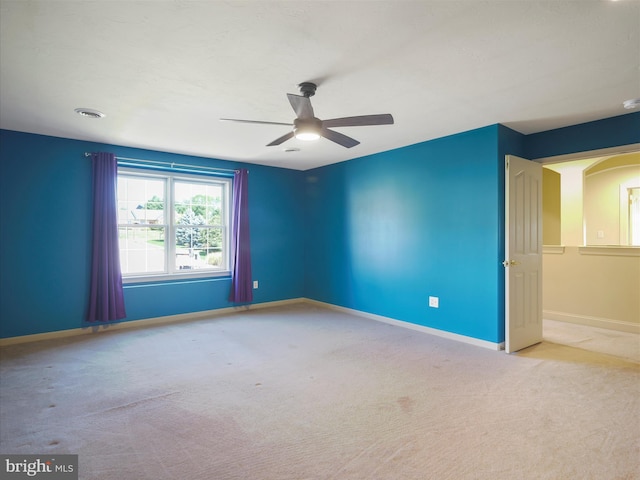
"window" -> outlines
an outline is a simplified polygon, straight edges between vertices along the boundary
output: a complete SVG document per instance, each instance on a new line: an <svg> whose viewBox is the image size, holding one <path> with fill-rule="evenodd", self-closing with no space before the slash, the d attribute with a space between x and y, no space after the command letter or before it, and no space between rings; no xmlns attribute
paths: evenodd
<svg viewBox="0 0 640 480"><path fill-rule="evenodd" d="M220 275L229 273L228 241L229 195L232 180L221 177L172 173L158 173L140 169L119 168L117 191L119 242L121 267L124 281L147 281L154 278L164 279Z"/></svg>

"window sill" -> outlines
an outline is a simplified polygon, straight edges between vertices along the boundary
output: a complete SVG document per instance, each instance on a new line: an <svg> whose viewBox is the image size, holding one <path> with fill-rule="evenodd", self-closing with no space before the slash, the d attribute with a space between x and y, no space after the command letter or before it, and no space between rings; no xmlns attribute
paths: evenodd
<svg viewBox="0 0 640 480"><path fill-rule="evenodd" d="M176 274L167 274L155 275L139 276L123 277L123 285L127 285L147 283L154 283L173 282L188 281L213 280L227 278L231 277L231 271L223 271L190 273Z"/></svg>
<svg viewBox="0 0 640 480"><path fill-rule="evenodd" d="M578 249L579 253L583 255L594 255L617 256L640 257L640 247L634 246L580 246Z"/></svg>
<svg viewBox="0 0 640 480"><path fill-rule="evenodd" d="M543 254L564 254L565 250L565 246L561 245L544 245L543 248Z"/></svg>

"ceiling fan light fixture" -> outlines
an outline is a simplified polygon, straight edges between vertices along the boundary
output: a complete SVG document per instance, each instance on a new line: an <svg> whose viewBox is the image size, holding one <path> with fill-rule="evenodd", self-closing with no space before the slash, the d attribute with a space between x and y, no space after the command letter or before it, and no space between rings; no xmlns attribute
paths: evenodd
<svg viewBox="0 0 640 480"><path fill-rule="evenodd" d="M294 122L294 133L295 137L299 140L306 141L314 141L319 139L321 135L320 134L321 123L318 119L312 118L314 119L296 119Z"/></svg>
<svg viewBox="0 0 640 480"><path fill-rule="evenodd" d="M318 133L311 131L304 131L300 132L296 132L295 137L300 140L305 141L312 141L317 140L321 137Z"/></svg>

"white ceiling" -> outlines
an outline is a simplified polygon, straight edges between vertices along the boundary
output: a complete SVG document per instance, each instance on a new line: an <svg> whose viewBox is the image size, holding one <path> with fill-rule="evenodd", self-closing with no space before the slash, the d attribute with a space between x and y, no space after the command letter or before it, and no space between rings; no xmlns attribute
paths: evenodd
<svg viewBox="0 0 640 480"><path fill-rule="evenodd" d="M240 1L118 1L0 0L0 128L56 136L304 170L498 123L527 134L628 113L621 105L624 100L640 97L640 1L629 0L483 1L478 0L420 1ZM335 128L362 143L348 150L322 138L316 142L289 141L275 148L265 145L288 131L286 126L231 123L218 121L223 117L292 123L294 115L285 93L298 93L297 83L315 81L319 89L311 101L319 119L391 112L395 125ZM107 115L102 119L86 119L74 113L76 107L96 108ZM300 152L284 153L290 147L300 148Z"/></svg>

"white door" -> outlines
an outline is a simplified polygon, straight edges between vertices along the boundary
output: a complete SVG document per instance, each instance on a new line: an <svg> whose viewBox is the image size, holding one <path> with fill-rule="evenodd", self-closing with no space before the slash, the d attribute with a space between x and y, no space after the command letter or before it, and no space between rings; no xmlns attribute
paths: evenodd
<svg viewBox="0 0 640 480"><path fill-rule="evenodd" d="M505 161L505 260L503 264L505 268L505 349L508 354L517 351L542 341L542 166L538 163L507 155Z"/></svg>

